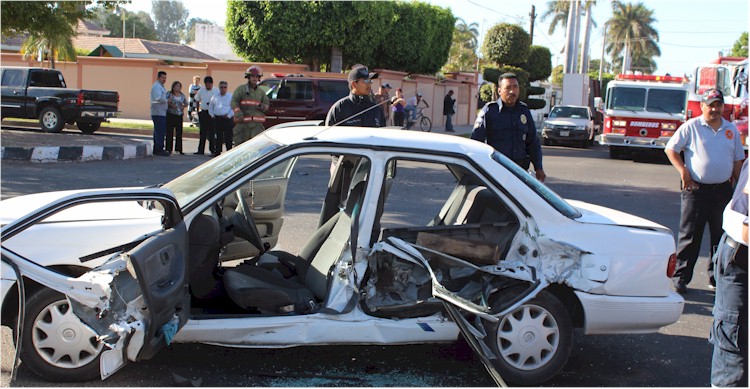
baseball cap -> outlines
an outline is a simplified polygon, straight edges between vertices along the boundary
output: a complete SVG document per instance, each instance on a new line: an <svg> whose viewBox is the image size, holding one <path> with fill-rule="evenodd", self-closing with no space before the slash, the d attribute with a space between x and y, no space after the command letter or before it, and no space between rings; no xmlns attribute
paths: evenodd
<svg viewBox="0 0 750 389"><path fill-rule="evenodd" d="M392 89L392 88L389 83L386 83L382 85L383 88L387 88Z"/></svg>
<svg viewBox="0 0 750 389"><path fill-rule="evenodd" d="M355 81L359 79L368 79L372 80L378 77L378 73L368 73L367 67L358 67L351 70L348 76L348 81L350 82Z"/></svg>
<svg viewBox="0 0 750 389"><path fill-rule="evenodd" d="M723 94L720 90L716 89L709 89L703 94L702 98L702 102L707 105L709 105L714 102L717 101L724 102L724 98Z"/></svg>
<svg viewBox="0 0 750 389"><path fill-rule="evenodd" d="M421 93L417 93L416 96L421 97L422 97L422 94Z"/></svg>

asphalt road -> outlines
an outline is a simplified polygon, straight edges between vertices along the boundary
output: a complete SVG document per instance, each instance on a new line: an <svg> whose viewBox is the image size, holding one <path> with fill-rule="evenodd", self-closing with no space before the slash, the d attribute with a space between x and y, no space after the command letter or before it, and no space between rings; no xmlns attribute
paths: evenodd
<svg viewBox="0 0 750 389"><path fill-rule="evenodd" d="M153 360L129 365L108 380L77 384L48 383L32 375L21 366L17 372L17 381L8 382L13 349L9 328L2 327L2 386L175 386L199 382L203 386L442 386L475 387L494 386L492 381L479 361L464 344L405 346L348 346L304 347L275 350L234 349L198 344L176 344L160 352ZM615 386L684 387L709 386L711 346L707 341L714 293L706 289L707 244L706 239L681 319L653 334L584 336L577 330L570 360L561 373L545 386ZM606 148L581 149L561 147L544 147L544 165L548 176L547 185L563 196L614 208L653 220L676 231L679 220L679 176L660 154L640 161L610 160ZM166 181L205 161L208 157L185 155L115 161L39 164L23 162L2 161L0 187L2 198L50 190L115 186L138 186L155 184Z"/></svg>

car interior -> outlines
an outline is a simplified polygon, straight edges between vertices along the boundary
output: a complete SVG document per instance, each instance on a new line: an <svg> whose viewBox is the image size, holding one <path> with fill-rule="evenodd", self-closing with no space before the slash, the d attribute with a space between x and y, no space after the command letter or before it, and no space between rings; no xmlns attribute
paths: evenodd
<svg viewBox="0 0 750 389"><path fill-rule="evenodd" d="M334 158L332 176L328 177L331 157L311 158L318 166L309 170L297 169L298 161L278 165L247 182L196 217L189 227L190 279L193 317L253 316L309 314L320 311L328 292L332 268L349 247L353 234L362 233L357 224L370 176L371 161L363 156L343 155ZM417 211L413 204L413 182L417 171L411 167L412 161L394 159L390 162L377 204L376 219L370 237L370 245L392 237L445 254L432 256L435 264L446 268L444 281L461 289L461 284L476 277L475 271L458 272L454 260L446 262L444 257L459 258L477 266L492 265L505 256L519 228L517 216L481 179L464 167L435 163L427 164L440 170L433 183L428 176L424 184L435 188L424 200L428 206ZM414 317L430 315L442 309L442 303L431 297L431 282L426 269L388 254L377 253L368 259L368 270L362 282L369 287L360 296L361 307L372 315L387 317ZM316 202L303 199L306 207L320 215L311 219L304 234L295 234L291 239L298 241L302 248L287 251L283 230L294 228L286 222L292 222L290 191L315 192L304 184L297 190L295 181L305 179L314 172L320 178L313 181L328 181Z"/></svg>

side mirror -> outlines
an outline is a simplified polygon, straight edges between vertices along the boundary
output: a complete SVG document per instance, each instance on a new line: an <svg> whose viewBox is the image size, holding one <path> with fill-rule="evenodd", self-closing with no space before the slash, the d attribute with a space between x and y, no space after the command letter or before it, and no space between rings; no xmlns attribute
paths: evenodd
<svg viewBox="0 0 750 389"><path fill-rule="evenodd" d="M601 97L594 97L594 105L597 109L601 109L602 108L602 104L603 102Z"/></svg>
<svg viewBox="0 0 750 389"><path fill-rule="evenodd" d="M548 118L549 115L546 113L544 114L543 115L544 118Z"/></svg>

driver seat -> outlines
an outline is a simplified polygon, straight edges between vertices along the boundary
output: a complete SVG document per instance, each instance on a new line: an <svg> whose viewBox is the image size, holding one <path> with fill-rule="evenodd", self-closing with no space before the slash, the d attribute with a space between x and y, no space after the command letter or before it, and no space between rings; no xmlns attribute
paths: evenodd
<svg viewBox="0 0 750 389"><path fill-rule="evenodd" d="M245 262L232 269L227 269L224 274L224 283L227 293L233 302L244 309L256 309L264 314L309 313L313 311L317 303L324 300L328 291L328 273L341 256L350 240L353 220L359 216L363 198L366 181L361 181L350 192L345 209L340 211L314 233L306 248L312 246L312 250L307 249L302 251L314 253L312 259L301 257L296 266L297 278L288 279L277 273L258 266L254 263Z"/></svg>

